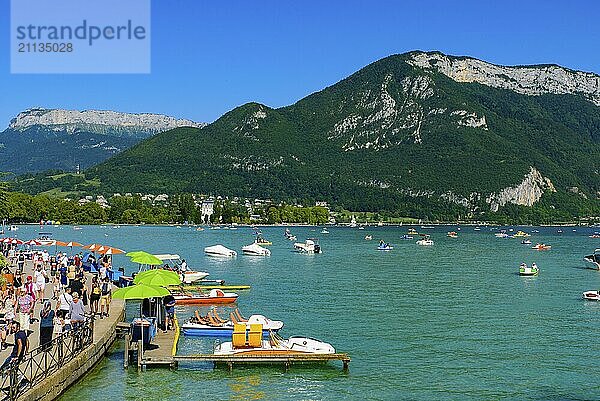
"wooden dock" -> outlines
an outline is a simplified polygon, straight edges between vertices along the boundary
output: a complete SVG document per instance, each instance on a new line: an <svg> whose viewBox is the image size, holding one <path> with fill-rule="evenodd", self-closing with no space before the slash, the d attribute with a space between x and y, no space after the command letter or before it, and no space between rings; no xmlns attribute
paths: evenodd
<svg viewBox="0 0 600 401"><path fill-rule="evenodd" d="M151 366L176 368L177 364L173 357L176 353L178 339L180 330L177 319L175 319L175 330L168 330L166 333L159 329L156 334L150 345L143 346L141 341L135 342L131 342L128 333L125 337L125 350L124 367L127 367L132 355L134 351L137 351L137 366L139 371Z"/></svg>
<svg viewBox="0 0 600 401"><path fill-rule="evenodd" d="M325 363L337 360L342 361L344 371L348 371L349 363L351 360L348 354L342 353L334 354L305 354L283 355L278 354L252 355L225 355L203 354L179 355L173 356L174 361L179 362L199 361L212 362L215 366L218 364L225 364L231 371L234 364L242 365L243 364L282 364L287 371L292 364L313 363Z"/></svg>

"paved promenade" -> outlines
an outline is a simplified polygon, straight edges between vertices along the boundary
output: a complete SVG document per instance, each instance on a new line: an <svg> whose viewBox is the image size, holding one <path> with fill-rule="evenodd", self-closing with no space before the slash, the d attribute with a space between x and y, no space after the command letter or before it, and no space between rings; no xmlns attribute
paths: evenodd
<svg viewBox="0 0 600 401"><path fill-rule="evenodd" d="M26 400L51 400L55 398L91 368L106 352L115 339L117 323L123 319L125 301L118 299L113 299L110 306L110 317L102 319L94 319L94 331L92 344L83 350L72 360L62 366L52 374L22 395L19 399ZM29 337L29 351L39 347L39 320L29 326L32 331ZM10 354L14 340L14 335L10 334L7 339L8 348L0 352L0 358L4 361ZM45 299L51 299L53 292L53 283L47 283L45 290ZM32 275L33 267L32 261L28 261L25 266L25 276ZM38 302L35 307L34 315L38 320L42 304ZM86 286L88 293L92 275L86 272ZM34 359L42 364L44 353L40 353ZM52 308L56 309L57 301L52 300ZM89 311L89 305L85 307L87 314ZM34 373L25 373L26 377Z"/></svg>

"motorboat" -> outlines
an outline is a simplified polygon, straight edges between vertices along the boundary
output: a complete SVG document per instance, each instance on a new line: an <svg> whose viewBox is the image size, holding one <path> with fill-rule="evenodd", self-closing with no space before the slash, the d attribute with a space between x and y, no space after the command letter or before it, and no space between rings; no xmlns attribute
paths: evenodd
<svg viewBox="0 0 600 401"><path fill-rule="evenodd" d="M434 244L433 240L431 240L429 235L423 234L421 234L422 238L416 242L417 245L424 246L433 246Z"/></svg>
<svg viewBox="0 0 600 401"><path fill-rule="evenodd" d="M389 251L394 249L394 248L391 244L387 243L380 242L379 247L378 245L377 250L384 251Z"/></svg>
<svg viewBox="0 0 600 401"><path fill-rule="evenodd" d="M360 230L364 230L365 229L364 226L361 225L358 229Z"/></svg>
<svg viewBox="0 0 600 401"><path fill-rule="evenodd" d="M531 230L532 233L539 233L539 230L533 229L535 230Z"/></svg>
<svg viewBox="0 0 600 401"><path fill-rule="evenodd" d="M415 238L411 235L405 234L400 237L401 240L412 240Z"/></svg>
<svg viewBox="0 0 600 401"><path fill-rule="evenodd" d="M521 244L526 245L531 245L532 243L532 241L528 239L525 239L521 241Z"/></svg>
<svg viewBox="0 0 600 401"><path fill-rule="evenodd" d="M329 234L329 230L328 232L327 228L324 227L321 231L320 233L323 234Z"/></svg>
<svg viewBox="0 0 600 401"><path fill-rule="evenodd" d="M210 255L208 256L223 257L233 257L237 256L237 252L219 244L219 245L210 246L205 248L204 249L205 254Z"/></svg>
<svg viewBox="0 0 600 401"><path fill-rule="evenodd" d="M290 230L286 228L284 234L285 238L291 241L295 241L297 238L296 236L291 234Z"/></svg>
<svg viewBox="0 0 600 401"><path fill-rule="evenodd" d="M242 251L244 255L255 256L270 256L272 252L268 249L262 247L256 243L252 243L252 244L242 247Z"/></svg>
<svg viewBox="0 0 600 401"><path fill-rule="evenodd" d="M269 241L262 236L262 234L258 233L256 236L254 243L263 246L267 246L272 245L272 242Z"/></svg>
<svg viewBox="0 0 600 401"><path fill-rule="evenodd" d="M418 235L418 232L413 228L409 228L408 232L406 233L409 235Z"/></svg>
<svg viewBox="0 0 600 401"><path fill-rule="evenodd" d="M367 235L363 238L366 240L372 240L373 238L373 236L371 235Z"/></svg>
<svg viewBox="0 0 600 401"><path fill-rule="evenodd" d="M600 249L595 249L593 253L593 254L585 256L584 257L583 259L587 262L592 263L595 267L596 269L600 270Z"/></svg>
<svg viewBox="0 0 600 401"><path fill-rule="evenodd" d="M532 249L537 250L550 250L551 248L551 246L543 243L538 243L532 247Z"/></svg>
<svg viewBox="0 0 600 401"><path fill-rule="evenodd" d="M514 233L514 237L528 237L531 235L523 231L519 230L515 235Z"/></svg>
<svg viewBox="0 0 600 401"><path fill-rule="evenodd" d="M157 254L152 256L154 256L165 263L165 268L178 272L180 276L182 282L186 284L190 284L201 280L207 277L210 273L202 271L198 271L191 269L187 268L183 271L181 268L183 260L181 258L178 254Z"/></svg>
<svg viewBox="0 0 600 401"><path fill-rule="evenodd" d="M384 225L382 221L379 221L377 224L378 227L382 227Z"/></svg>
<svg viewBox="0 0 600 401"><path fill-rule="evenodd" d="M198 227L197 226L196 231L204 231L204 228L202 227Z"/></svg>
<svg viewBox="0 0 600 401"><path fill-rule="evenodd" d="M11 225L8 227L8 231L15 231L19 230L19 227L15 225Z"/></svg>
<svg viewBox="0 0 600 401"><path fill-rule="evenodd" d="M357 227L356 219L355 218L353 214L351 221L349 225L349 227L353 227L351 228Z"/></svg>
<svg viewBox="0 0 600 401"><path fill-rule="evenodd" d="M423 226L422 224L421 229L433 229L436 227L432 226Z"/></svg>
<svg viewBox="0 0 600 401"><path fill-rule="evenodd" d="M184 305L189 304L228 304L235 303L238 297L238 293L233 293L225 292L220 289L212 289L208 294L198 293L190 293L173 291L172 294L175 299L176 303Z"/></svg>
<svg viewBox="0 0 600 401"><path fill-rule="evenodd" d="M315 254L322 253L322 250L318 242L318 240L314 239L308 239L303 243L294 243L294 248L296 252L302 253Z"/></svg>
<svg viewBox="0 0 600 401"><path fill-rule="evenodd" d="M234 355L245 356L276 355L280 356L289 355L316 354L335 354L335 349L331 344L309 337L293 336L287 339L281 337L275 333L269 332L268 336L263 336L263 329L262 325L259 324L250 326L250 330L245 330L246 325L236 325L232 334L232 341L220 343L214 348L214 355Z"/></svg>
<svg viewBox="0 0 600 401"><path fill-rule="evenodd" d="M592 233L594 234L589 235L589 238L600 238L600 233L596 232Z"/></svg>
<svg viewBox="0 0 600 401"><path fill-rule="evenodd" d="M596 290L593 290L584 292L583 291L582 298L586 300L596 301L600 301L600 291Z"/></svg>
<svg viewBox="0 0 600 401"><path fill-rule="evenodd" d="M474 231L480 231L481 229L481 228L477 226L477 227L474 228Z"/></svg>
<svg viewBox="0 0 600 401"><path fill-rule="evenodd" d="M225 320L220 317L214 309L204 316L200 316L198 312L180 327L186 336L195 336L226 337L231 338L234 330L234 325L241 323L246 325L248 330L252 324L258 324L262 325L263 331L263 335L268 335L270 331L276 332L283 328L284 324L282 321L272 320L260 314L251 315L249 318L245 319L240 315L237 309L230 313L229 319Z"/></svg>
<svg viewBox="0 0 600 401"><path fill-rule="evenodd" d="M447 235L450 238L458 238L458 234L454 231L450 231L452 232L448 232Z"/></svg>
<svg viewBox="0 0 600 401"><path fill-rule="evenodd" d="M525 263L521 263L520 267L519 268L519 275L524 276L534 276L538 275L539 271L539 269L535 263L532 264L531 267L527 266Z"/></svg>
<svg viewBox="0 0 600 401"><path fill-rule="evenodd" d="M509 234L507 234L505 230L502 230L498 233L494 233L495 237L500 238L509 238Z"/></svg>

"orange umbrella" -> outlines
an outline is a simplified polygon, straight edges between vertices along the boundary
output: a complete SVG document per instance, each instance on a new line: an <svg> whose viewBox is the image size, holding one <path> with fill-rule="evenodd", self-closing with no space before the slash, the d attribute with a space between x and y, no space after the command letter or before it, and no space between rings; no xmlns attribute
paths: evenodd
<svg viewBox="0 0 600 401"><path fill-rule="evenodd" d="M102 246L96 250L98 253L108 255L121 254L125 253L125 251L120 249L108 246Z"/></svg>
<svg viewBox="0 0 600 401"><path fill-rule="evenodd" d="M65 244L67 245L64 246L73 247L78 247L82 246L82 244L77 242L71 241Z"/></svg>
<svg viewBox="0 0 600 401"><path fill-rule="evenodd" d="M88 245L83 246L84 249L89 249L87 250L93 251L98 250L96 249L101 247L101 245L99 244L94 244L96 243Z"/></svg>

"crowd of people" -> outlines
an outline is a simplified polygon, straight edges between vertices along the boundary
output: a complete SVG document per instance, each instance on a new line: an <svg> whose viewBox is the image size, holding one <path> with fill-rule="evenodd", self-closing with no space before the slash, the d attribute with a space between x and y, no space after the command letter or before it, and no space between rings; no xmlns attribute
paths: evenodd
<svg viewBox="0 0 600 401"><path fill-rule="evenodd" d="M84 257L82 252L71 256L64 253L50 254L47 250L26 252L9 247L1 251L8 262L2 273L6 281L0 295L0 339L2 351L8 347L10 336L14 336L13 350L0 369L1 370L14 360L20 360L32 345L30 340L32 332L39 331L39 346L46 351L52 347L52 340L61 334L77 328L92 316L102 318L109 316L112 286L108 276L111 269L111 258L104 256L97 260L93 254L86 255L86 264L83 263ZM33 265L33 273L28 275L24 272L27 260L31 260ZM46 291L46 286L52 286L52 291ZM40 307L37 313L35 307L38 303ZM93 273L88 273L90 265Z"/></svg>

